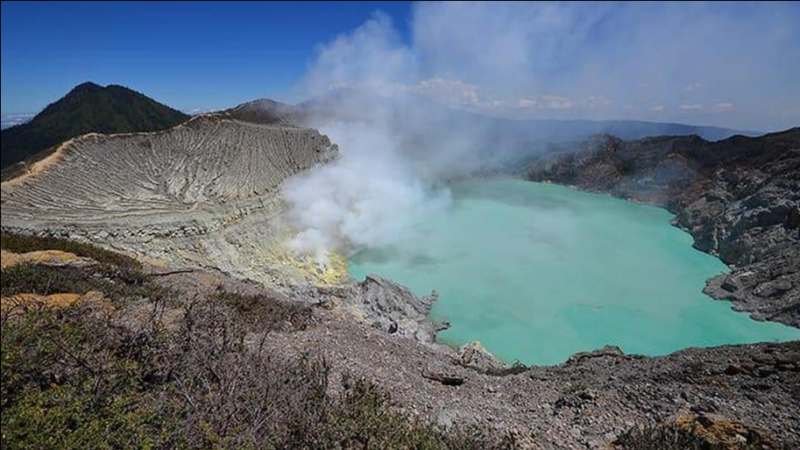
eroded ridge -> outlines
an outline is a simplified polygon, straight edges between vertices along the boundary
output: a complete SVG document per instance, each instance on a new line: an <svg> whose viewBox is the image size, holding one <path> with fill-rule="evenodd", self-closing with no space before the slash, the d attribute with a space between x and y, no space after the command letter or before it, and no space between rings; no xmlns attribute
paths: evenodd
<svg viewBox="0 0 800 450"><path fill-rule="evenodd" d="M190 212L197 208L257 198L274 192L281 182L290 176L331 158L335 152L328 138L312 130L287 126L270 126L204 117L200 117L187 124L165 132L106 136L91 134L72 140L52 156L58 160L45 165L40 170L3 184L2 197L3 221L17 222L23 220L36 223L86 223L125 220L138 217Z"/></svg>
<svg viewBox="0 0 800 450"><path fill-rule="evenodd" d="M335 158L339 151L327 137L314 130L284 124L274 125L245 122L216 115L206 115L164 132L111 135L90 134L69 141L23 176L2 184L2 228L37 234L54 234L102 244L174 265L189 265L211 267L263 281L278 276L269 268L285 257L275 241L286 237L277 220L284 208L280 195L280 185L289 177Z"/></svg>

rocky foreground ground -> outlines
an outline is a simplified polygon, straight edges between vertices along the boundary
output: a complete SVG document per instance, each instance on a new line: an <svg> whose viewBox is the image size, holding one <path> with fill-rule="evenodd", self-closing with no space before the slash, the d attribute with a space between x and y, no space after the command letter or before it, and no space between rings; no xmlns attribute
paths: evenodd
<svg viewBox="0 0 800 450"><path fill-rule="evenodd" d="M676 214L675 224L693 235L696 248L717 256L731 267L731 272L709 280L705 292L716 298L732 301L735 309L749 312L756 320L771 320L800 328L800 128L756 138L734 137L717 142L709 142L695 136L681 137L659 137L627 142L608 136L601 136L589 142L540 159L528 168L527 177L532 180L572 185L584 190L605 193L666 208Z"/></svg>
<svg viewBox="0 0 800 450"><path fill-rule="evenodd" d="M618 446L634 429L677 429L698 437L691 448L794 448L800 444L800 343L745 345L685 350L660 358L626 355L613 347L577 354L561 365L549 367L506 367L474 344L455 350L432 343L424 325L397 327L393 320L424 312L431 305L387 280L373 279L332 290L317 291L314 303L298 309L280 305L298 304L280 292L216 272L201 270L171 272L154 266L147 269L160 289L150 286L148 297L115 275L90 292L61 293L49 296L10 294L26 284L26 267L37 266L58 271L84 270L98 265L91 258L70 256L65 252L3 253L4 257L4 327L15 313L37 307L102 311L112 331L173 330L180 337L187 317L196 324L196 312L235 298L246 327L225 329L233 343L241 342L247 354L269 355L271 361L324 361L328 365L326 395L335 398L348 395L348 380L365 380L390 395L395 409L404 415L443 427L478 429L502 438L509 448L685 448L681 447ZM203 381L201 366L217 367L219 380L205 380L211 406L224 391L240 399L247 370L207 349L201 352L209 359L188 374ZM368 297L358 302L370 304L384 315L381 322L351 313L352 292ZM243 403L231 405L243 428L249 430L251 417L245 413L265 406ZM73 349L95 375L105 360ZM76 365L52 382L64 383L84 369ZM203 327L225 322L225 309L219 309ZM211 342L198 328L197 343ZM207 425L218 433L217 421ZM242 439L233 428L226 433ZM119 297L133 288L132 297ZM246 299L258 299L258 303L246 303Z"/></svg>
<svg viewBox="0 0 800 450"><path fill-rule="evenodd" d="M512 436L523 448L608 448L615 438L635 426L681 422L722 433L729 442L753 440L752 432L776 446L800 447L800 343L743 345L684 350L665 357L656 358L626 355L614 347L574 355L564 364L551 367L509 368L481 351L470 351L470 346L456 350L392 331L376 322L360 320L338 306L347 299L346 294L324 292L314 309L318 324L301 331L271 334L267 344L288 356L308 354L323 355L331 363L336 377L346 372L367 378L388 391L402 410L446 426L467 424L490 428ZM222 285L233 292L256 293L264 288L218 274L196 272L176 275L163 281L188 292L206 293L210 286ZM382 286L363 287L375 282L367 280L359 288L373 291L372 302L388 315L404 316L403 310L426 308L426 303L389 281L381 280Z"/></svg>

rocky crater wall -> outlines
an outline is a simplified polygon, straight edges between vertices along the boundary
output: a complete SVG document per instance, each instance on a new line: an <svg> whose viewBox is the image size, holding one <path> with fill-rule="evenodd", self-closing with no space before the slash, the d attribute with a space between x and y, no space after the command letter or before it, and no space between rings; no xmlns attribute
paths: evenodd
<svg viewBox="0 0 800 450"><path fill-rule="evenodd" d="M287 234L279 219L285 208L280 196L281 183L293 175L337 158L338 149L327 137L314 130L283 124L259 124L212 115L197 117L184 124L164 132L115 135L86 135L67 142L49 157L35 164L27 174L2 184L2 228L37 234L52 234L98 243L170 266L195 266L219 269L238 276L274 283L307 278L305 268L285 253L280 244Z"/></svg>
<svg viewBox="0 0 800 450"><path fill-rule="evenodd" d="M605 193L666 208L676 214L675 224L693 235L695 247L718 257L731 267L731 272L708 280L705 292L715 298L731 300L735 309L750 312L754 319L775 321L800 328L800 128L756 138L738 136L717 142L709 142L695 136L650 138L625 142L610 136L601 136L567 151L535 161L527 170L527 179L570 185L584 190Z"/></svg>

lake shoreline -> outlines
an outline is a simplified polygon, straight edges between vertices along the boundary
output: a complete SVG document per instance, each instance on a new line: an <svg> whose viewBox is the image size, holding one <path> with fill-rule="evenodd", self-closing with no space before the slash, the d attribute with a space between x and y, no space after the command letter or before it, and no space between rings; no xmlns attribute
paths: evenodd
<svg viewBox="0 0 800 450"><path fill-rule="evenodd" d="M419 242L402 242L398 262L391 263L393 249L365 251L360 258L371 254L376 263L363 269L357 256L350 261L351 274L357 278L368 273L378 273L410 288L419 295L435 290L441 294L430 315L432 321L449 321L451 328L437 334L437 341L455 349L477 339L504 362L522 361L526 364L553 365L564 362L572 354L612 345L620 346L626 353L661 356L689 347L800 339L800 334L783 325L755 322L700 293L705 279L728 270L722 262L692 247L691 235L671 225L672 214L658 206L634 204L602 193L586 193L578 189L552 184L537 185L518 178L501 177L452 183L455 210L470 202L484 209L464 218L464 229L478 234L461 242L452 242L453 249L443 244L460 233L461 223L426 225ZM490 269L499 264L529 264L532 257L534 266L501 282L515 286L501 295L525 297L499 309L474 304L479 296L463 289L492 295L492 277L503 278L509 275ZM546 258L563 259L584 248L623 259L615 262L620 268L598 268L578 260L561 262L557 269L536 259L538 254L553 255ZM442 260L470 257L457 253L469 251L472 240L493 240L491 247L475 249L483 260L447 268ZM577 299L561 312L537 297L555 298L568 294L570 289L576 290ZM629 305L650 304L642 300L660 295L670 302L669 308L655 302L653 312L644 313ZM520 280L540 275L549 290L537 293ZM585 331L584 317L601 317L595 337ZM559 350L517 341L557 339ZM580 283L548 282L547 278L565 279L572 273L584 273ZM441 271L445 281L434 282L430 273L413 274L416 265L426 272ZM621 250L628 243L649 253L644 265L639 250L629 254ZM594 249L592 230L595 226L605 242ZM505 215L492 224L477 224L479 218L490 218L494 215ZM466 303L478 312L461 310L459 296L472 299ZM621 288L632 300L604 302L619 295ZM526 325L517 316L523 316L546 322ZM493 330L511 327L518 333L505 336ZM527 232L538 234L531 243L521 230L532 225ZM503 237L518 233L520 242L504 242ZM530 326L551 330L540 334L529 332ZM621 320L630 330L613 331ZM510 320L511 324L491 326L488 322ZM687 284L671 292L670 284ZM688 258L687 266L681 269L681 258ZM683 340L673 335L682 333L688 336ZM627 234L616 229L632 227ZM561 249L551 248L551 244L567 246ZM769 330L761 338L758 329ZM646 345L635 340L648 340L653 342ZM658 263L658 254L668 259ZM518 350L503 351L510 345ZM584 221L579 214L589 214ZM550 355L535 358L532 354ZM679 327L690 327L678 333ZM530 250L518 248L530 245Z"/></svg>

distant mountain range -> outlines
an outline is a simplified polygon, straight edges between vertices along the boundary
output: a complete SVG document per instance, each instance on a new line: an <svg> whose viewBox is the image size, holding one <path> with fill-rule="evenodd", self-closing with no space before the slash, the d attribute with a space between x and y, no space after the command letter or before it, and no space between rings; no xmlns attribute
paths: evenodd
<svg viewBox="0 0 800 450"><path fill-rule="evenodd" d="M606 120L602 121L584 120L531 120L529 121L516 121L526 125L517 124L513 126L530 126L529 132L533 134L540 133L544 136L549 136L551 141L567 141L582 140L598 134L607 134L616 136L622 139L631 140L654 136L681 136L696 135L710 141L722 140L735 135L755 137L764 134L759 132L738 130L709 126L698 126L675 123L666 123L628 120Z"/></svg>
<svg viewBox="0 0 800 450"><path fill-rule="evenodd" d="M522 167L531 159L543 154L555 152L598 135L613 135L626 140L632 140L655 136L684 136L695 135L712 142L737 135L758 136L762 133L706 126L622 120L595 121L591 120L520 120L494 117L449 107L414 95L387 96L356 90L345 90L331 93L291 107L266 100L251 102L246 107L248 117L260 117L271 121L286 120L324 127L326 122L371 121L377 118L404 142L399 143L413 160L416 156L414 152L454 151L464 156L456 170L488 174L507 171ZM263 111L259 116L253 111L258 108ZM458 172L446 176L459 177Z"/></svg>
<svg viewBox="0 0 800 450"><path fill-rule="evenodd" d="M391 97L383 97L377 94L350 89L342 89L297 105L294 114L307 115L311 113L346 120L350 118L360 118L358 105L369 105L367 115L375 109L372 105L389 103L388 114L394 123L422 123L454 130L478 130L510 136L520 141L550 143L580 142L599 134L610 134L626 140L655 136L673 136L696 135L708 140L715 141L738 135L755 137L765 133L718 127L630 120L562 120L540 119L515 119L501 118L449 107L419 96L398 94ZM266 101L265 105L275 111L274 102ZM391 105L402 105L393 110ZM256 106L258 101L249 103Z"/></svg>
<svg viewBox="0 0 800 450"><path fill-rule="evenodd" d="M58 145L71 138L92 132L109 134L114 133L157 131L170 128L188 119L189 116L125 87L114 85L103 87L93 83L84 83L71 90L65 97L50 105L28 122L16 125L3 130L1 135L1 168L5 169L14 164L25 160L43 151Z"/></svg>
<svg viewBox="0 0 800 450"><path fill-rule="evenodd" d="M452 141L453 133L461 133L460 140L490 155L497 163L502 164L540 152L548 145L583 141L594 135L609 134L626 140L665 135L697 135L705 139L715 141L735 135L756 136L760 133L713 127L625 120L603 121L577 120L517 120L498 118L450 108L418 97L402 101L403 109L391 110L391 122L400 129L412 130L404 135L412 141L424 142L433 147ZM108 134L165 130L185 121L191 116L160 103L126 87L115 85L103 87L93 83L85 83L76 87L61 99L47 107L33 118L23 114L4 116L2 136L2 170L26 160L71 138L91 132ZM293 106L266 99L252 101L215 114L249 122L309 125L309 117L345 120L360 119L358 108L341 108L344 92L318 98ZM380 105L386 98L366 96L357 100Z"/></svg>
<svg viewBox="0 0 800 450"><path fill-rule="evenodd" d="M36 114L21 113L16 114L3 114L0 118L0 129L5 129L13 126L20 125L26 123L32 119Z"/></svg>

